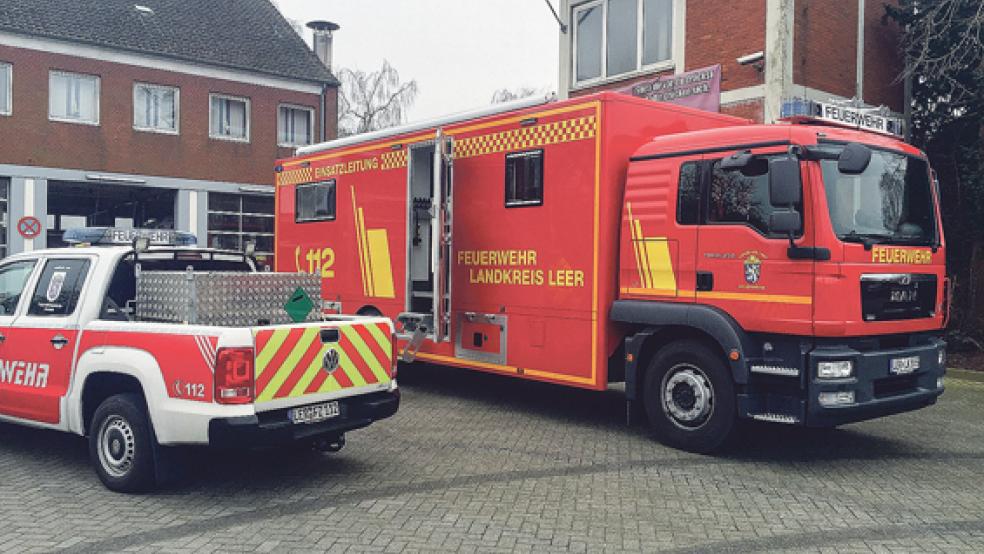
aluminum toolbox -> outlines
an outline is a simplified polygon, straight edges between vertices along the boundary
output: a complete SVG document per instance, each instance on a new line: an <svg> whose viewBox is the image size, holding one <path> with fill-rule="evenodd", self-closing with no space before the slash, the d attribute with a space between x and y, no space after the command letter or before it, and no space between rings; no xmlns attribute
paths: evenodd
<svg viewBox="0 0 984 554"><path fill-rule="evenodd" d="M294 322L285 306L289 304L305 321L318 321L322 316L320 275L306 273L158 271L139 271L136 280L135 315L138 320L177 323L241 327ZM303 289L309 301L297 294L298 288ZM304 309L309 303L313 305L305 317Z"/></svg>

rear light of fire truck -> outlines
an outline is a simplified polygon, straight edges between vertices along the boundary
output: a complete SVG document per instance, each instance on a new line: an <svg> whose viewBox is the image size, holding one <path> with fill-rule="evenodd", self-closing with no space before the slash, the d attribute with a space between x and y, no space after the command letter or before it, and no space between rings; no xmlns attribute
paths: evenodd
<svg viewBox="0 0 984 554"><path fill-rule="evenodd" d="M253 401L254 381L253 371L254 353L253 348L220 348L217 353L214 379L215 401L220 404L246 404Z"/></svg>

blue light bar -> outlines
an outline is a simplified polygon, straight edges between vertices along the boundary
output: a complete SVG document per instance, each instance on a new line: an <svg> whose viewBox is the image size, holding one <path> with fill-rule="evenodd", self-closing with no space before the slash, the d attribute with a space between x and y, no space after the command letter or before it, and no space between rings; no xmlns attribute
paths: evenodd
<svg viewBox="0 0 984 554"><path fill-rule="evenodd" d="M63 236L63 241L70 244L113 245L131 245L137 237L146 237L152 245L183 246L197 246L197 238L193 233L164 229L134 229L103 227L85 227L66 230Z"/></svg>

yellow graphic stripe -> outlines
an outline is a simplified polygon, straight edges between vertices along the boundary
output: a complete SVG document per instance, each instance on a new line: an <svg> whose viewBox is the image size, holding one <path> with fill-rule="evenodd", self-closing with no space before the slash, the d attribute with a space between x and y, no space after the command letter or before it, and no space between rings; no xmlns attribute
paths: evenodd
<svg viewBox="0 0 984 554"><path fill-rule="evenodd" d="M344 371L355 387L367 386L367 383L353 363L345 353L340 349L340 370Z"/></svg>
<svg viewBox="0 0 984 554"><path fill-rule="evenodd" d="M515 129L511 129L479 136L463 138L456 141L454 145L454 158L464 158L550 145L592 138L596 136L597 120L594 114Z"/></svg>
<svg viewBox="0 0 984 554"><path fill-rule="evenodd" d="M373 292L372 296L382 298L395 298L395 294L389 249L387 231L383 229L369 229L367 233L368 251L370 262L371 280L373 287Z"/></svg>
<svg viewBox="0 0 984 554"><path fill-rule="evenodd" d="M350 326L339 327L339 329L356 349L363 360L367 363L374 374L378 382L383 383L389 382L390 378L388 372L380 364L375 355L357 332Z"/></svg>
<svg viewBox="0 0 984 554"><path fill-rule="evenodd" d="M337 346L324 345L306 369L301 378L287 396L290 397L302 396L308 387L322 369L323 365L323 359L326 352L330 349L338 350Z"/></svg>
<svg viewBox="0 0 984 554"><path fill-rule="evenodd" d="M374 338L382 350L388 354L391 352L392 344L392 337L383 332L377 325L370 324L365 327Z"/></svg>
<svg viewBox="0 0 984 554"><path fill-rule="evenodd" d="M696 291L697 297L707 299L750 301L768 303L782 303L804 305L809 305L813 303L813 298L809 296L751 293L716 291ZM649 296L675 296L679 293L684 296L695 295L695 291L640 288L622 287L622 293Z"/></svg>
<svg viewBox="0 0 984 554"><path fill-rule="evenodd" d="M338 382L334 375L329 375L325 380L320 387L317 392L320 393L334 392L342 389L341 385ZM337 371L343 371L340 367Z"/></svg>
<svg viewBox="0 0 984 554"><path fill-rule="evenodd" d="M270 338L264 347L257 355L255 361L255 377L259 377L265 370L270 361L283 344L289 334L290 329L277 329L272 333Z"/></svg>
<svg viewBox="0 0 984 554"><path fill-rule="evenodd" d="M639 242L641 232L633 217L631 203L627 203L627 207L629 220L628 222L630 230L631 240L631 246L633 250L640 282L643 287L649 287L643 269L642 256L640 251Z"/></svg>
<svg viewBox="0 0 984 554"><path fill-rule="evenodd" d="M360 261L360 266L361 278L365 297L370 295L367 285L367 280L363 256L362 239L361 228L358 219L358 211L356 201L356 195L354 187L352 187L352 193L353 217L355 221L356 231L356 235L358 246Z"/></svg>
<svg viewBox="0 0 984 554"><path fill-rule="evenodd" d="M294 347L263 390L257 395L256 402L262 402L271 400L296 367L302 357L312 345L314 341L319 338L319 329L315 327L311 327L304 330L304 331L298 342Z"/></svg>
<svg viewBox="0 0 984 554"><path fill-rule="evenodd" d="M668 239L664 238L649 238L644 240L647 264L650 273L651 283L651 288L669 290L676 290L677 286L671 256Z"/></svg>
<svg viewBox="0 0 984 554"><path fill-rule="evenodd" d="M363 265L363 274L366 280L366 285L368 292L368 296L375 296L375 289L371 266L371 261L369 257L364 218L364 210L360 206L357 210L357 222L361 239L360 244L360 260Z"/></svg>

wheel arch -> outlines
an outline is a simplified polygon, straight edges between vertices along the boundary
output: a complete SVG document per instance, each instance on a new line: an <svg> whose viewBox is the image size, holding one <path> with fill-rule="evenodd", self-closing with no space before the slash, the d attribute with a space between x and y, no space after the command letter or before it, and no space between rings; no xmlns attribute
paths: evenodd
<svg viewBox="0 0 984 554"><path fill-rule="evenodd" d="M639 392L645 370L650 359L664 346L678 340L691 339L703 342L720 354L730 369L735 384L746 384L749 376L745 357L751 352L753 343L747 334L730 315L714 307L703 305L662 302L620 300L613 303L610 317L613 321L630 325L626 338L626 369L625 382L627 399L631 401L640 397Z"/></svg>
<svg viewBox="0 0 984 554"><path fill-rule="evenodd" d="M75 385L71 394L69 405L73 407L69 415L69 425L71 430L80 435L87 434L92 415L102 401L112 395L130 392L139 393L144 400L152 428L156 431L158 404L168 397L161 370L155 358L148 352L136 348L112 347L111 348L91 349L81 355L76 367Z"/></svg>

